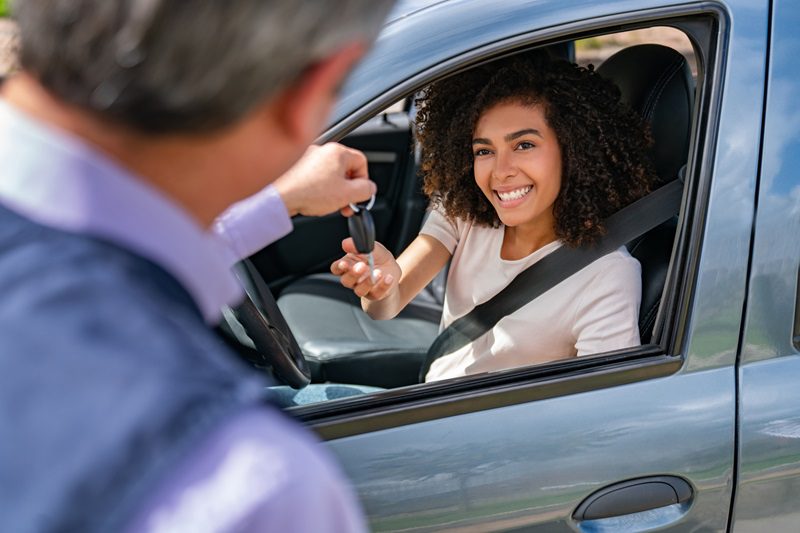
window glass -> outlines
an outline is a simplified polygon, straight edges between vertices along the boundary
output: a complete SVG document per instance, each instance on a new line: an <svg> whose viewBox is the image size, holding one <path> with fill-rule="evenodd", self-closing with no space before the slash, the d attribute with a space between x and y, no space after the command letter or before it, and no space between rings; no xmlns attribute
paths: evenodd
<svg viewBox="0 0 800 533"><path fill-rule="evenodd" d="M393 332L399 337L414 331L409 337L414 339L414 347L409 347L410 340L405 342L406 351L415 353L401 353L382 340L381 335L374 335L376 352L382 355L356 359L343 352L343 357L329 356L319 365L325 368L324 377L331 384L346 383L350 386L391 388L417 384L419 380L420 357L435 338L440 321L442 280L434 280L435 290L438 297L430 298L427 292L430 287L424 290L426 316L436 314L435 319L422 324L423 319L411 314L398 320L376 323L365 316L360 322L360 328L379 329L383 332ZM696 74L696 62L692 46L687 36L679 30L664 26L639 30L615 33L574 41L567 47L559 47L554 54L568 53L574 44L576 62L584 66L591 63L598 66L609 57L622 49L641 44L658 44L675 50L686 57L691 70ZM407 141L407 129L392 130L360 128L345 142L357 148L369 147L369 152L384 151L398 154L397 162L410 153L404 146L400 149L390 144L397 141L385 137L387 132L392 134L401 133L403 142ZM648 243L658 243L659 252L646 256L653 264L665 265L670 261L675 225L672 224L648 238ZM528 367L544 363L562 364L563 357L548 358L548 348L542 348L540 359L519 363L512 361L506 366L488 367L481 374L512 368ZM296 406L330 399L322 395L311 397L312 388L299 394L291 391ZM647 337L645 343L649 342L656 311L660 303L660 297L648 299L646 316L654 316L646 325ZM379 114L379 123L385 123L387 115L397 112L402 112L406 103L405 99L397 102ZM660 295L665 280L647 277L648 287L658 287L651 293ZM383 200L388 204L402 206L410 204L387 195ZM454 371L454 376L434 373L429 383L433 385L437 380L456 376ZM611 347L604 349L590 350L585 353L604 353L623 348ZM497 353L482 345L475 348L476 353ZM628 346L630 351L639 350L637 342L626 344L620 342L619 346ZM384 376L390 373L398 378L387 384ZM286 308L292 304L282 296L278 300ZM400 211L392 213L396 219L403 220L404 213ZM323 302L317 302L314 309L321 309L327 304ZM685 130L687 145L690 128L687 123ZM424 205L426 200L418 194L421 199L417 205ZM429 331L423 328L428 322L432 325ZM298 298L296 290L288 296ZM565 297L561 301L568 302L575 299ZM354 395L359 396L362 390L354 390ZM481 258L481 267L485 266L485 257ZM419 302L413 301L409 307L415 307ZM341 313L341 316L353 316L352 313ZM332 346L331 353L340 348ZM447 283L453 283L452 274ZM363 315L357 307L354 312ZM630 286L626 283L620 282L621 286ZM412 324L420 329L412 330ZM660 268L650 270L668 271ZM350 331L349 326L341 329ZM464 382L463 387L471 386ZM635 252L633 257L639 259ZM553 321L552 315L547 319ZM531 323L525 322L527 328ZM555 305L547 310L555 309Z"/></svg>
<svg viewBox="0 0 800 533"><path fill-rule="evenodd" d="M694 78L697 76L697 63L693 47L687 36L681 31L675 28L663 26L641 29L592 37L575 41L575 51L576 63L585 66L589 64L597 66L610 56L623 48L640 44L659 44L673 48L686 57Z"/></svg>
<svg viewBox="0 0 800 533"><path fill-rule="evenodd" d="M405 110L406 104L407 99L405 98L396 102L390 106L385 109L381 114L389 114L394 113L401 112Z"/></svg>

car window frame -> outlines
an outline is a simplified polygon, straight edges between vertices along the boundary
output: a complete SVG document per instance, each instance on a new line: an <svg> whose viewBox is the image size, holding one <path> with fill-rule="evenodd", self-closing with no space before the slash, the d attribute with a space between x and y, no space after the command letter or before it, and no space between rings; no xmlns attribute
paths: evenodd
<svg viewBox="0 0 800 533"><path fill-rule="evenodd" d="M698 72L683 201L672 256L651 344L630 349L430 383L417 384L366 395L288 408L289 412L313 428L324 439L332 439L470 412L584 392L667 376L678 372L684 364L685 337L690 318L690 306L696 281L712 173L721 100L728 18L723 8L714 3L688 6L650 9L545 29L484 46L422 70L408 81L365 104L360 110L334 125L321 137L320 141L338 140L383 109L381 102L407 98L434 79L440 79L482 63L531 48L605 34L657 26L673 26L686 33L695 48Z"/></svg>

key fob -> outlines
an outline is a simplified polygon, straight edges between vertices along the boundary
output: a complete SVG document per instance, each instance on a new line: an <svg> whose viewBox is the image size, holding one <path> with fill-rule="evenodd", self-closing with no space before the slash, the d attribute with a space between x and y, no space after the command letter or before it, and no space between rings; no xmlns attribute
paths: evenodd
<svg viewBox="0 0 800 533"><path fill-rule="evenodd" d="M356 250L361 254L369 254L374 250L375 236L375 227L373 218L369 210L365 208L361 208L348 218L348 228L355 245Z"/></svg>

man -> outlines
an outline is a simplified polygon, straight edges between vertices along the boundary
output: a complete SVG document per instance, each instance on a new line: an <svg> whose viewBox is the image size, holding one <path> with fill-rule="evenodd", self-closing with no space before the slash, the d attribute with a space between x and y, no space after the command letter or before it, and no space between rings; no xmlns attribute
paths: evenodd
<svg viewBox="0 0 800 533"><path fill-rule="evenodd" d="M269 239L241 242L236 230L279 197L288 217L294 211L313 214L334 210L373 191L362 162L343 162L339 175L351 177L356 187L332 204L320 205L305 188L292 188L297 171L316 180L309 168L349 152L335 144L313 150L272 188L263 187L290 168L322 128L341 82L373 38L391 3L373 0L309 1L23 0L14 5L21 32L21 73L5 81L0 109L0 367L0 531L360 531L365 527L352 493L325 451L300 427L262 401L263 380L236 361L207 326L218 322L221 306L237 302L242 294L229 269L232 258L244 256Z"/></svg>

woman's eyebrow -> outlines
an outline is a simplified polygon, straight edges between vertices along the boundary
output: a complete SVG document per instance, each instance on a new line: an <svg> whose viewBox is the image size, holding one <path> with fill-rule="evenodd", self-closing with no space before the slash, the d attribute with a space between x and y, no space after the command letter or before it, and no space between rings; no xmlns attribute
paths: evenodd
<svg viewBox="0 0 800 533"><path fill-rule="evenodd" d="M513 141L513 140L525 135L530 134L543 138L542 134L537 129L531 128L528 128L520 130L505 135L504 140L507 142ZM492 144L490 140L486 138L475 138L472 140L472 144L485 144L490 145Z"/></svg>
<svg viewBox="0 0 800 533"><path fill-rule="evenodd" d="M541 138L543 137L541 133L536 129L530 128L525 129L521 130L505 135L504 139L507 143L508 142L525 135L530 134L535 135Z"/></svg>

